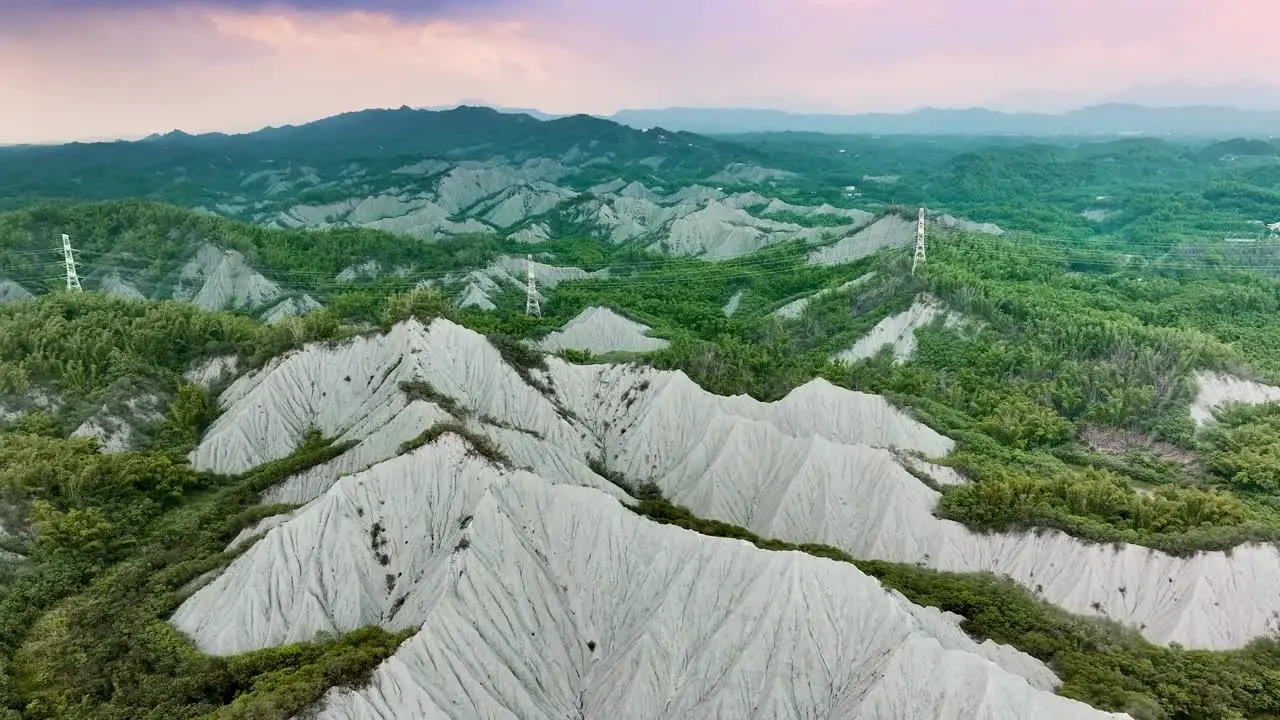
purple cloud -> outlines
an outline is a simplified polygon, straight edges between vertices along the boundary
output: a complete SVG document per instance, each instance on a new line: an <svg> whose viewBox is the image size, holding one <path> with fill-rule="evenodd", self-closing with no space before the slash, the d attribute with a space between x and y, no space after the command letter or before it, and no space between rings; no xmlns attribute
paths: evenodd
<svg viewBox="0 0 1280 720"><path fill-rule="evenodd" d="M189 129L248 129L270 123L295 122L362 107L450 104L463 97L484 97L494 103L563 112L607 112L626 106L705 105L816 107L842 112L972 104L1027 88L1084 98L1106 96L1134 83L1182 80L1211 84L1250 79L1280 84L1280 48L1268 34L1280 19L1280 10L1258 0L1036 0L648 0L234 0L0 0L0 68L0 95L26 111L0 117L0 141Z"/></svg>
<svg viewBox="0 0 1280 720"><path fill-rule="evenodd" d="M23 0L0 0L0 19L8 20L87 11L181 10L193 7L208 7L241 10L287 10L321 12L349 12L360 11L386 13L405 18L478 17L513 4L511 0L41 0L34 2Z"/></svg>

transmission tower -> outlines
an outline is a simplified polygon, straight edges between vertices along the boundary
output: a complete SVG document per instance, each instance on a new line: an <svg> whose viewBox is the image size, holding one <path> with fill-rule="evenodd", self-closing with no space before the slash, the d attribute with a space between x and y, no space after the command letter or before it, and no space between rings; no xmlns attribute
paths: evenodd
<svg viewBox="0 0 1280 720"><path fill-rule="evenodd" d="M82 290L81 284L77 273L74 255L68 234L62 234L62 247L66 276L66 289L69 291L73 290L78 291Z"/></svg>
<svg viewBox="0 0 1280 720"><path fill-rule="evenodd" d="M536 316L541 317L540 303L531 254L527 258L527 278L526 301L526 314L530 316Z"/></svg>
<svg viewBox="0 0 1280 720"><path fill-rule="evenodd" d="M923 265L926 261L925 232L925 210L922 206L918 211L917 225L916 230L916 240L912 271L914 277L918 266Z"/></svg>

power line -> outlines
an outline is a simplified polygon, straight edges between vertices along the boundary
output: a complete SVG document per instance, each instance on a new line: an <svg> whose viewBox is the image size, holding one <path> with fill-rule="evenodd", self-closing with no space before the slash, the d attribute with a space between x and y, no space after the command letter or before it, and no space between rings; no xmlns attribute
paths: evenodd
<svg viewBox="0 0 1280 720"><path fill-rule="evenodd" d="M1051 261L1075 261L1105 260L1109 263L1123 261L1124 248L1075 247L1058 242L1037 242L1032 244L993 248L965 244L964 254L981 255ZM794 256L742 259L738 257L697 266L679 268L681 275L694 277L706 274L715 274L723 269L738 270L777 267L799 270L806 267L815 268L824 266L797 265ZM607 269L620 272L665 267L683 258L673 256L672 261L625 261L604 264ZM484 272L484 269L470 270L454 269L418 272L405 276L408 281L435 279L461 278L470 272ZM97 266L104 271L122 271L141 272L150 268L151 262L138 258L144 266L131 267L118 261ZM287 270L279 274L289 277L313 277L331 280L336 276L331 271ZM1183 250L1195 250L1195 246L1151 244L1133 247L1139 250L1169 252ZM1254 264L1224 262L1219 265L1247 268L1258 267ZM50 267L55 263L51 262L31 263L27 267ZM76 257L87 253L83 250L74 249ZM1251 246L1280 248L1280 245ZM0 257L16 254L5 252ZM60 261L56 265L62 267L64 263ZM891 251L897 248L886 248Z"/></svg>
<svg viewBox="0 0 1280 720"><path fill-rule="evenodd" d="M1080 244L1097 245L1099 240L1115 245L1114 252L1120 252L1129 248L1146 250L1159 249L1168 250L1187 247L1235 247L1226 245L1209 245L1201 243L1221 243L1222 241L1209 238L1188 239L1183 242L1172 243L1137 240L1126 240L1110 236L1092 236L1080 240ZM742 262L741 257L731 258L701 258L697 256L672 255L667 258L658 260L630 261L607 263L612 267L631 267L664 266L680 260L726 263ZM990 236L1002 240L1027 240L1042 244L1048 244L1066 249L1076 249L1067 244L1073 241L1050 237L1028 231L1007 230L1002 234ZM132 261L149 265L153 259L116 251L100 251L81 248L75 248L76 256L111 257L114 262ZM48 250L21 250L0 250L0 255L17 258L26 257L48 257ZM1280 237L1258 238L1256 242L1239 247L1273 247ZM811 247L819 248L833 243L819 243Z"/></svg>
<svg viewBox="0 0 1280 720"><path fill-rule="evenodd" d="M756 258L737 258L682 267L675 272L656 273L649 277L645 271L666 266L681 259L611 263L606 266L618 275L592 279L598 283L624 279L643 286L734 282L822 268L798 263L794 256L767 256ZM1007 241L997 248L985 247L980 238L971 235L950 246L970 257L1052 263L1066 263L1085 268L1112 269L1125 262L1122 248L1074 247L1066 242L1035 235L1010 232L1000 237ZM1173 256L1160 258L1138 257L1139 268L1149 270L1238 270L1247 271L1280 270L1280 258L1264 262L1213 260L1203 263L1190 258ZM313 278L331 282L335 275L329 271L296 270L282 273L285 279L271 279L283 289L295 292L315 292L315 287L299 288L287 280ZM459 270L417 272L399 282L405 289L434 280L462 279L469 273ZM124 265L118 255L95 269L104 273L139 272L144 268ZM1196 246L1163 244L1130 244L1138 249L1168 252ZM18 282L54 280L52 275L41 274L6 278ZM52 270L53 262L26 264L29 269L48 267ZM86 252L103 256L112 254L74 249L71 259ZM0 255L37 255L36 251L15 251ZM143 258L129 258L150 267L151 263ZM65 250L64 261L56 263L66 271ZM883 252L896 252L899 248L886 248ZM1272 243L1255 247L1272 248ZM359 289L361 284L351 284L352 289ZM1022 237L1030 241L1025 243L1018 242Z"/></svg>
<svg viewBox="0 0 1280 720"><path fill-rule="evenodd" d="M1069 241L1047 240L1038 235L1009 233L998 238L1007 241L1031 241L1021 245L1013 245L990 251L1002 255L1053 258L1060 254L1087 255L1110 257L1124 255L1126 250L1157 252L1170 252L1202 249L1223 250L1229 249L1237 254L1255 248L1280 248L1280 244L1266 243L1244 247L1211 247L1189 244L1140 243L1121 243L1116 247L1100 247L1091 244L1071 245ZM650 261L620 261L601 264L608 269L618 271L664 268L683 260L695 264L680 270L701 273L707 269L727 267L747 268L778 263L793 264L794 260L792 256L703 260L694 256L673 256L669 259ZM112 262L100 267L115 270L146 271L153 263L145 258L127 258L139 264L133 268L121 258L115 257ZM412 273L414 277L444 279L476 270L450 269ZM315 277L333 279L336 273L326 270L284 270L280 274L297 277ZM0 257L45 254L32 251L10 251L0 253ZM110 255L76 248L75 255ZM980 244L965 251L984 252ZM967 246L973 242L974 238L967 238L962 242ZM52 263L30 263L29 266L36 267ZM1033 247L1037 252L1028 252ZM813 246L817 249L825 246Z"/></svg>
<svg viewBox="0 0 1280 720"><path fill-rule="evenodd" d="M793 273L797 268L793 267L761 268L709 278L695 274L632 278L616 278L631 281L635 290L660 288L698 286L711 283L732 285L745 281L765 279ZM1148 265L1145 270L1171 270L1206 269L1200 266L1174 263ZM298 295L314 292L314 288L308 288L272 281L286 293ZM1086 266L1094 266L1100 269L1111 269L1115 265L1111 262L1081 260L1074 264ZM407 278L398 286L387 289L392 292L411 289L421 284L418 280ZM1000 260L1009 258L1008 253L978 253L968 252L967 255L978 255ZM1257 270L1257 266L1236 265L1222 269ZM602 278L594 281L608 283L610 278ZM29 279L50 280L54 278L46 277Z"/></svg>
<svg viewBox="0 0 1280 720"><path fill-rule="evenodd" d="M759 264L738 267L727 273L684 272L678 273L590 278L589 282L606 283L613 281L625 281L640 287L688 284L731 283L765 277L776 277L809 269L818 270L817 266L796 265L790 262L780 262L775 264ZM1072 266L1104 270L1115 269L1118 259L1081 257L1065 258L1055 253L1039 253L991 251L975 249L965 249L965 256L1002 260L1019 259L1034 262L1069 262ZM1134 264L1137 269L1177 271L1198 270L1249 271L1280 270L1280 259L1272 263L1227 263L1203 264L1184 259L1142 260L1141 265ZM391 289L410 289L435 279L444 279L455 273L440 275L418 275L391 282ZM5 278L14 282L48 282L62 277L42 274ZM286 281L272 279L272 282L283 289L298 293L315 292L315 286L298 286ZM107 266L100 269L111 273L121 269ZM351 284L349 289L360 290L361 284ZM329 274L316 274L329 279ZM828 266L829 271L840 266Z"/></svg>

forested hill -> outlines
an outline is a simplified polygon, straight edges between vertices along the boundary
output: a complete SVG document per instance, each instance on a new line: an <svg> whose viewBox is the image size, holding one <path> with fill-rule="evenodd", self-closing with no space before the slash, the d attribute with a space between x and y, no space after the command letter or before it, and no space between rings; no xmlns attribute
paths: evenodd
<svg viewBox="0 0 1280 720"><path fill-rule="evenodd" d="M1274 413L1268 408L1223 415L1219 432L1198 434L1190 414L1200 371L1229 372L1276 380L1280 285L1248 268L1131 267L1099 250L1082 259L1068 242L938 232L927 266L913 277L905 248L838 266L810 265L805 243L784 243L753 256L713 264L688 258L637 257L599 241L549 240L543 258L564 265L591 257L612 275L567 281L548 291L543 319L526 318L518 283L495 295L496 310L461 309L434 291L399 294L365 279L323 297L328 308L271 327L182 305L63 293L0 307L0 387L9 420L0 437L9 502L27 511L7 521L16 534L7 546L30 559L0 586L0 647L5 651L0 698L10 717L238 717L237 711L282 719L313 704L332 685L357 685L406 638L375 629L223 658L198 653L167 621L203 573L224 567L251 543L223 552L240 531L288 506L258 505L258 495L302 467L344 451L313 438L291 459L234 477L192 473L179 461L219 413L194 366L234 373L308 340L349 341L354 334L389 328L409 314L427 320L439 315L487 333L503 358L532 378L541 361L510 338L543 339L589 307L604 305L648 326L671 345L640 359L651 366L682 370L708 391L777 400L818 375L835 386L884 394L957 442L945 464L963 481L935 495L938 514L991 533L1059 529L1086 540L1144 545L1179 554L1280 537L1280 513L1274 500ZM1127 630L1069 616L1025 587L986 576L937 573L914 564L857 561L858 567L920 603L958 612L975 638L1011 644L1050 664L1064 681L1060 693L1140 718L1263 717L1275 708L1274 643L1262 639L1244 649L1215 652L1164 647ZM726 522L703 520L650 491L640 513L706 534L746 538L769 550L796 548L846 561L860 552L764 539ZM94 453L93 425L124 421L132 450ZM927 305L940 309L932 321L908 328L911 346L880 330ZM1107 575L1099 606L1153 589ZM916 543L936 519L925 514L890 535ZM409 389L467 417L467 406L419 384ZM947 476L935 467L902 479L916 484ZM889 340L890 349L855 351L871 335ZM285 231L262 230L259 242L270 247ZM577 361L600 361L580 349L561 353ZM230 354L240 360L208 366L200 360ZM595 465L626 488L628 479Z"/></svg>
<svg viewBox="0 0 1280 720"><path fill-rule="evenodd" d="M691 713L783 703L781 713L812 717L842 706L841 682L814 683L823 664L863 673L889 708L988 708L1007 717L1106 717L1052 693L1139 720L1275 717L1279 711L1280 441L1280 297L1280 158L1271 142L1232 139L1198 142L852 137L788 134L709 138L577 117L546 122L467 107L453 112L373 111L239 136L164 136L133 143L2 150L0 245L0 719L326 717L381 702L403 715L418 702L486 712L617 714L634 697L683 697ZM85 291L64 291L59 234L71 234ZM917 207L926 206L927 259L913 264ZM669 662L668 654L713 659L717 672ZM541 314L526 313L527 272L533 269Z"/></svg>
<svg viewBox="0 0 1280 720"><path fill-rule="evenodd" d="M274 227L358 226L385 229L425 238L481 232L535 241L551 235L584 234L621 241L645 237L681 253L704 254L745 224L757 238L745 247L755 249L781 234L761 219L838 226L843 213L898 205L918 206L1006 229L1082 237L1104 235L1142 244L1169 238L1257 238L1280 219L1280 151L1270 141L979 137L923 137L770 133L714 138L653 128L644 131L584 115L547 120L465 106L451 111L373 110L349 113L302 125L235 135L169 133L140 141L0 149L0 210L51 200L152 199Z"/></svg>
<svg viewBox="0 0 1280 720"><path fill-rule="evenodd" d="M0 180L0 202L10 205L25 199L66 197L88 200L141 196L193 205L211 205L240 193L245 179L260 173L295 172L311 181L311 189L321 189L356 162L361 174L373 177L431 158L453 161L497 160L517 164L540 157L572 164L593 158L623 165L660 157L664 173L702 177L729 163L753 161L759 154L743 147L687 133L666 132L659 128L646 132L583 115L545 121L475 106L437 112L407 109L367 110L343 114L297 126L273 127L249 133L192 135L178 131L134 141L0 148L5 171Z"/></svg>
<svg viewBox="0 0 1280 720"><path fill-rule="evenodd" d="M807 114L768 110L697 108L673 108L646 110L622 110L610 118L637 127L657 125L703 133L772 132L800 131L833 134L1026 136L1128 136L1137 135L1212 138L1227 136L1274 137L1280 124L1280 114L1274 111L1207 106L1153 107L1121 103L1112 103L1086 107L1059 114L1027 112L1011 113L980 108L958 109L926 108L907 113L874 113L855 115Z"/></svg>

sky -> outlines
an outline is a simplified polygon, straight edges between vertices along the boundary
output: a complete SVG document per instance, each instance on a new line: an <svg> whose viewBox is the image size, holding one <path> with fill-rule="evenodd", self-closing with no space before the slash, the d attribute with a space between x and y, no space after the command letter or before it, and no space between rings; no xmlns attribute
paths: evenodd
<svg viewBox="0 0 1280 720"><path fill-rule="evenodd" d="M493 105L536 108L553 113L611 113L619 109L674 106L775 108L804 112L898 112L917 108L1027 105L1016 109L1058 110L1111 97L1135 86L1280 84L1279 4L1264 0L260 0L0 0L0 144L141 136L171 130L240 132L372 107L437 106L480 97Z"/></svg>

